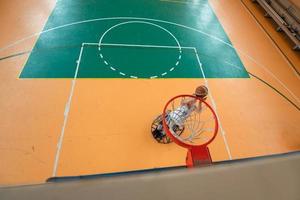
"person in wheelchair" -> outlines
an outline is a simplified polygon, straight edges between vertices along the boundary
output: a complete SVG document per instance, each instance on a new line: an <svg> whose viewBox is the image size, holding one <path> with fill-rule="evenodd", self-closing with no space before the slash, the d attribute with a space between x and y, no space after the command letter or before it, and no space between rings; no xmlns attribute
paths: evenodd
<svg viewBox="0 0 300 200"><path fill-rule="evenodd" d="M182 100L179 107L172 111L168 111L166 118L167 123L171 131L172 129L173 133L176 133L173 135L179 135L183 132L184 128L184 123L186 119L190 116L192 112L201 112L202 106L200 100L197 106L197 99L193 98L187 98ZM159 141L163 141L167 136L163 129L162 119L162 115L157 118L157 124L156 128L152 132L154 138ZM204 100L206 100L208 94L208 90L206 86L202 85L196 88L194 93L193 95ZM166 143L169 143L170 140L168 139Z"/></svg>

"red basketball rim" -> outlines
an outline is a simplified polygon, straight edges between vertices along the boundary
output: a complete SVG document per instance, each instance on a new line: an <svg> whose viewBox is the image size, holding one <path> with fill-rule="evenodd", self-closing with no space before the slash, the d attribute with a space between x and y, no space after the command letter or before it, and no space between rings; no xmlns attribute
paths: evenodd
<svg viewBox="0 0 300 200"><path fill-rule="evenodd" d="M174 97L168 101L164 108L162 117L163 119L163 128L167 135L169 137L177 144L183 147L188 149L205 147L212 142L215 138L217 134L218 130L218 120L215 112L209 104L200 98L192 95L179 95ZM178 98L183 98L181 97L186 97L195 98L205 104L209 109L212 113L214 118L215 125L214 130L214 134L212 138L208 141L206 143L194 145L190 144L188 144L175 137L171 132L168 127L166 120L166 112L168 107L172 101Z"/></svg>

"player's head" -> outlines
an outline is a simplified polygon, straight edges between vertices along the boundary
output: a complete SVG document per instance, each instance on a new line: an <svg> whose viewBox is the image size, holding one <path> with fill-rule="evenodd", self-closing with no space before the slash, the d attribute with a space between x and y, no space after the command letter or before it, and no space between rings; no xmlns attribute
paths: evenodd
<svg viewBox="0 0 300 200"><path fill-rule="evenodd" d="M206 98L207 94L208 96L208 88L206 86L202 85L200 86L198 86L195 90L195 91L194 95L198 97L203 99Z"/></svg>

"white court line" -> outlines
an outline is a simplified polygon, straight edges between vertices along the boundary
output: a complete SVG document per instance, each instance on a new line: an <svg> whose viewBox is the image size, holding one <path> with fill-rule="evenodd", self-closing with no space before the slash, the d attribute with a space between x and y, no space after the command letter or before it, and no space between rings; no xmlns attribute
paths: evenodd
<svg viewBox="0 0 300 200"><path fill-rule="evenodd" d="M83 51L84 47L84 44L82 44L80 51L79 57L77 61L76 60L77 64L76 69L73 80L72 79L72 84L68 100L65 107L64 118L64 120L61 132L58 143L57 144L57 148L55 158L54 166L52 176L55 177L57 173L57 169L59 161L60 155L61 150L64 136L65 130L67 123L70 110L70 108L74 92L75 86L80 64Z"/></svg>
<svg viewBox="0 0 300 200"><path fill-rule="evenodd" d="M205 6L209 6L207 4L203 4L197 3L190 1L185 1L171 0L159 0L162 2L176 3L183 4L192 5L196 6L198 5Z"/></svg>
<svg viewBox="0 0 300 200"><path fill-rule="evenodd" d="M244 70L242 67L238 66L236 66L236 65L229 62L225 60L224 61L224 62L235 68L240 70Z"/></svg>
<svg viewBox="0 0 300 200"><path fill-rule="evenodd" d="M180 46L172 46L156 45L148 45L132 44L115 43L101 43L101 46L111 46L128 47L134 47L151 48L162 48L179 49L189 49L193 50L194 48L195 47L182 46L178 47ZM82 44L94 46L99 46L99 43L84 43Z"/></svg>
<svg viewBox="0 0 300 200"><path fill-rule="evenodd" d="M283 87L284 87L287 92L299 103L300 103L300 99L284 84L281 80L266 67L255 60L254 58L250 57L248 58L257 65L259 66L272 77ZM241 52L242 54L244 53L242 52Z"/></svg>
<svg viewBox="0 0 300 200"><path fill-rule="evenodd" d="M215 111L219 125L219 126L223 139L226 149L228 155L230 160L232 160L232 156L227 140L226 135L221 122L217 111L217 107L214 99L213 98L211 93L212 93L209 87L209 85L204 72L202 66L202 64L198 55L197 49L195 47L194 50L199 66L200 69L205 82L205 84L209 91L209 97L212 103L212 105Z"/></svg>

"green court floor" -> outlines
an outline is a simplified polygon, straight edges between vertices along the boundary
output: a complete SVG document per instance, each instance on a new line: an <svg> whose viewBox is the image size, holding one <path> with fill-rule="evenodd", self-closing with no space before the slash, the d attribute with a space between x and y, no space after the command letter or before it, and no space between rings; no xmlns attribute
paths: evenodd
<svg viewBox="0 0 300 200"><path fill-rule="evenodd" d="M74 78L75 74L79 78L200 78L204 76L208 78L245 78L249 77L241 61L208 2L204 0L194 6L181 4L177 4L155 0L117 0L113 1L103 0L99 1L87 0L72 1L68 0L60 0L48 20L43 32L39 37L19 78ZM74 73L78 67L78 74ZM204 73L200 72L202 67Z"/></svg>

